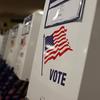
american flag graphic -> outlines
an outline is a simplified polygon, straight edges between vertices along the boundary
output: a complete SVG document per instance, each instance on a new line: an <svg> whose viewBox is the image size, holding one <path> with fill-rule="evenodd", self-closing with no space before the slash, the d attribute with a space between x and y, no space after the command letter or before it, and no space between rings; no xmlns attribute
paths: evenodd
<svg viewBox="0 0 100 100"><path fill-rule="evenodd" d="M59 57L63 55L64 53L68 51L72 51L72 50L69 44L68 38L66 36L67 29L63 26L60 27L60 28L53 32L50 36L46 36L45 38L45 42L44 46L45 44L44 57L44 64L45 64L49 61L53 59L54 61L59 55Z"/></svg>

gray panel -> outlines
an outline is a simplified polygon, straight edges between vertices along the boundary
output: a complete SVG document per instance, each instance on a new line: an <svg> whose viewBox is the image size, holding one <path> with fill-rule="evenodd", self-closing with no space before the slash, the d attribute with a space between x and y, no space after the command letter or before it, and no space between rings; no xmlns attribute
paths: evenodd
<svg viewBox="0 0 100 100"><path fill-rule="evenodd" d="M93 27L92 34L89 47L87 58L85 68L82 82L80 90L79 99L77 100L100 100L100 0L98 0L97 11L96 9L96 14Z"/></svg>

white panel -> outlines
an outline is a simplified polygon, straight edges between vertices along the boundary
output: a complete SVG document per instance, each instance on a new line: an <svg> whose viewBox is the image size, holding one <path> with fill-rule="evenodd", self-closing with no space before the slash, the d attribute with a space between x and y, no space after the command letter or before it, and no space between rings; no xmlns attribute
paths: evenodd
<svg viewBox="0 0 100 100"><path fill-rule="evenodd" d="M8 31L4 33L3 44L2 42L3 46L2 44L1 54L4 59L4 55L6 48L8 39L9 33Z"/></svg>
<svg viewBox="0 0 100 100"><path fill-rule="evenodd" d="M2 55L2 47L3 43L2 45L4 36L0 35L0 55Z"/></svg>
<svg viewBox="0 0 100 100"><path fill-rule="evenodd" d="M55 26L56 27L48 28L44 28L45 24L46 13L48 8L49 0L46 0L45 8L44 11L45 11L41 27L37 45L35 57L33 64L33 66L30 83L27 98L28 96L29 100L78 100L78 98L81 82L87 54L89 43L89 42L91 35L92 27L94 19L96 7L97 0L86 0L84 12L82 21L64 24ZM66 48L69 47L69 49L63 52L62 48L60 51L60 47L63 45L60 46L59 43L61 42L58 42L56 49L59 47L56 53L60 55L56 57L55 58L55 53L53 53L55 51L53 46L55 46L53 42L52 44L52 40L54 43L54 34L57 33L60 34L56 37L60 37L61 33L63 33L65 40L68 39L68 40L66 43L68 44ZM46 58L47 58L44 54L48 55L47 51L48 50L50 49L53 54L52 59L50 58L51 56L50 54L48 62L45 63ZM58 30L62 27L64 27L63 30L65 31L58 33ZM70 15L73 12L66 12L66 10L65 9L63 13L66 13ZM44 49L45 44L49 49L46 50ZM47 46L47 42L44 43L44 42L47 38L48 44ZM53 49L52 51L51 46ZM53 41L52 39L53 36ZM71 49L73 50L68 50ZM54 71L55 73L52 72ZM62 56L61 54L62 52Z"/></svg>
<svg viewBox="0 0 100 100"><path fill-rule="evenodd" d="M23 33L21 37L21 43L20 47L21 47L18 57L16 65L18 70L17 69L17 74L19 77L19 78L24 80L29 79L32 67L32 65L34 57L35 50L36 48L37 40L39 32L40 25L41 21L41 18L42 14L41 16L38 12L34 12L31 19L31 16L30 16L26 18L25 18L24 22Z"/></svg>
<svg viewBox="0 0 100 100"><path fill-rule="evenodd" d="M8 33L8 37L6 46L4 54L4 57L3 57L6 61L7 59L7 58L10 48L10 39L11 37L10 30L6 33Z"/></svg>
<svg viewBox="0 0 100 100"><path fill-rule="evenodd" d="M23 25L21 24L19 24L15 26L10 30L11 37L10 35L9 45L9 49L8 47L9 51L7 57L7 63L11 66L15 68L15 70L16 70L15 66L18 54L18 53L20 49L20 41L21 37L20 39L22 33L22 29Z"/></svg>

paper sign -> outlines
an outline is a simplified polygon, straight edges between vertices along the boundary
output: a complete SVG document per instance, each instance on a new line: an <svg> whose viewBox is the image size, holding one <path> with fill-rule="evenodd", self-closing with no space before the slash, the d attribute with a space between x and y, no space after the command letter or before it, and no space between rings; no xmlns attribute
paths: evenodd
<svg viewBox="0 0 100 100"><path fill-rule="evenodd" d="M81 20L82 19L82 15L85 2L85 0L50 0L47 12L45 23L45 28L51 27L63 24L72 22Z"/></svg>

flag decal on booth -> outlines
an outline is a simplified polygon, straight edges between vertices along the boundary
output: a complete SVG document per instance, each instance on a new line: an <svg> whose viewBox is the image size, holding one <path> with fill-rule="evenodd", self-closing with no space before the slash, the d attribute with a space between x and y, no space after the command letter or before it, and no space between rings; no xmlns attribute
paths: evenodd
<svg viewBox="0 0 100 100"><path fill-rule="evenodd" d="M59 55L59 57L63 55L65 52L72 51L72 48L70 46L69 41L66 35L67 29L63 26L60 27L60 28L56 30L49 36L44 37L44 55L43 53L44 57L43 56L44 60L44 64L46 64L48 61L53 60L55 60Z"/></svg>

